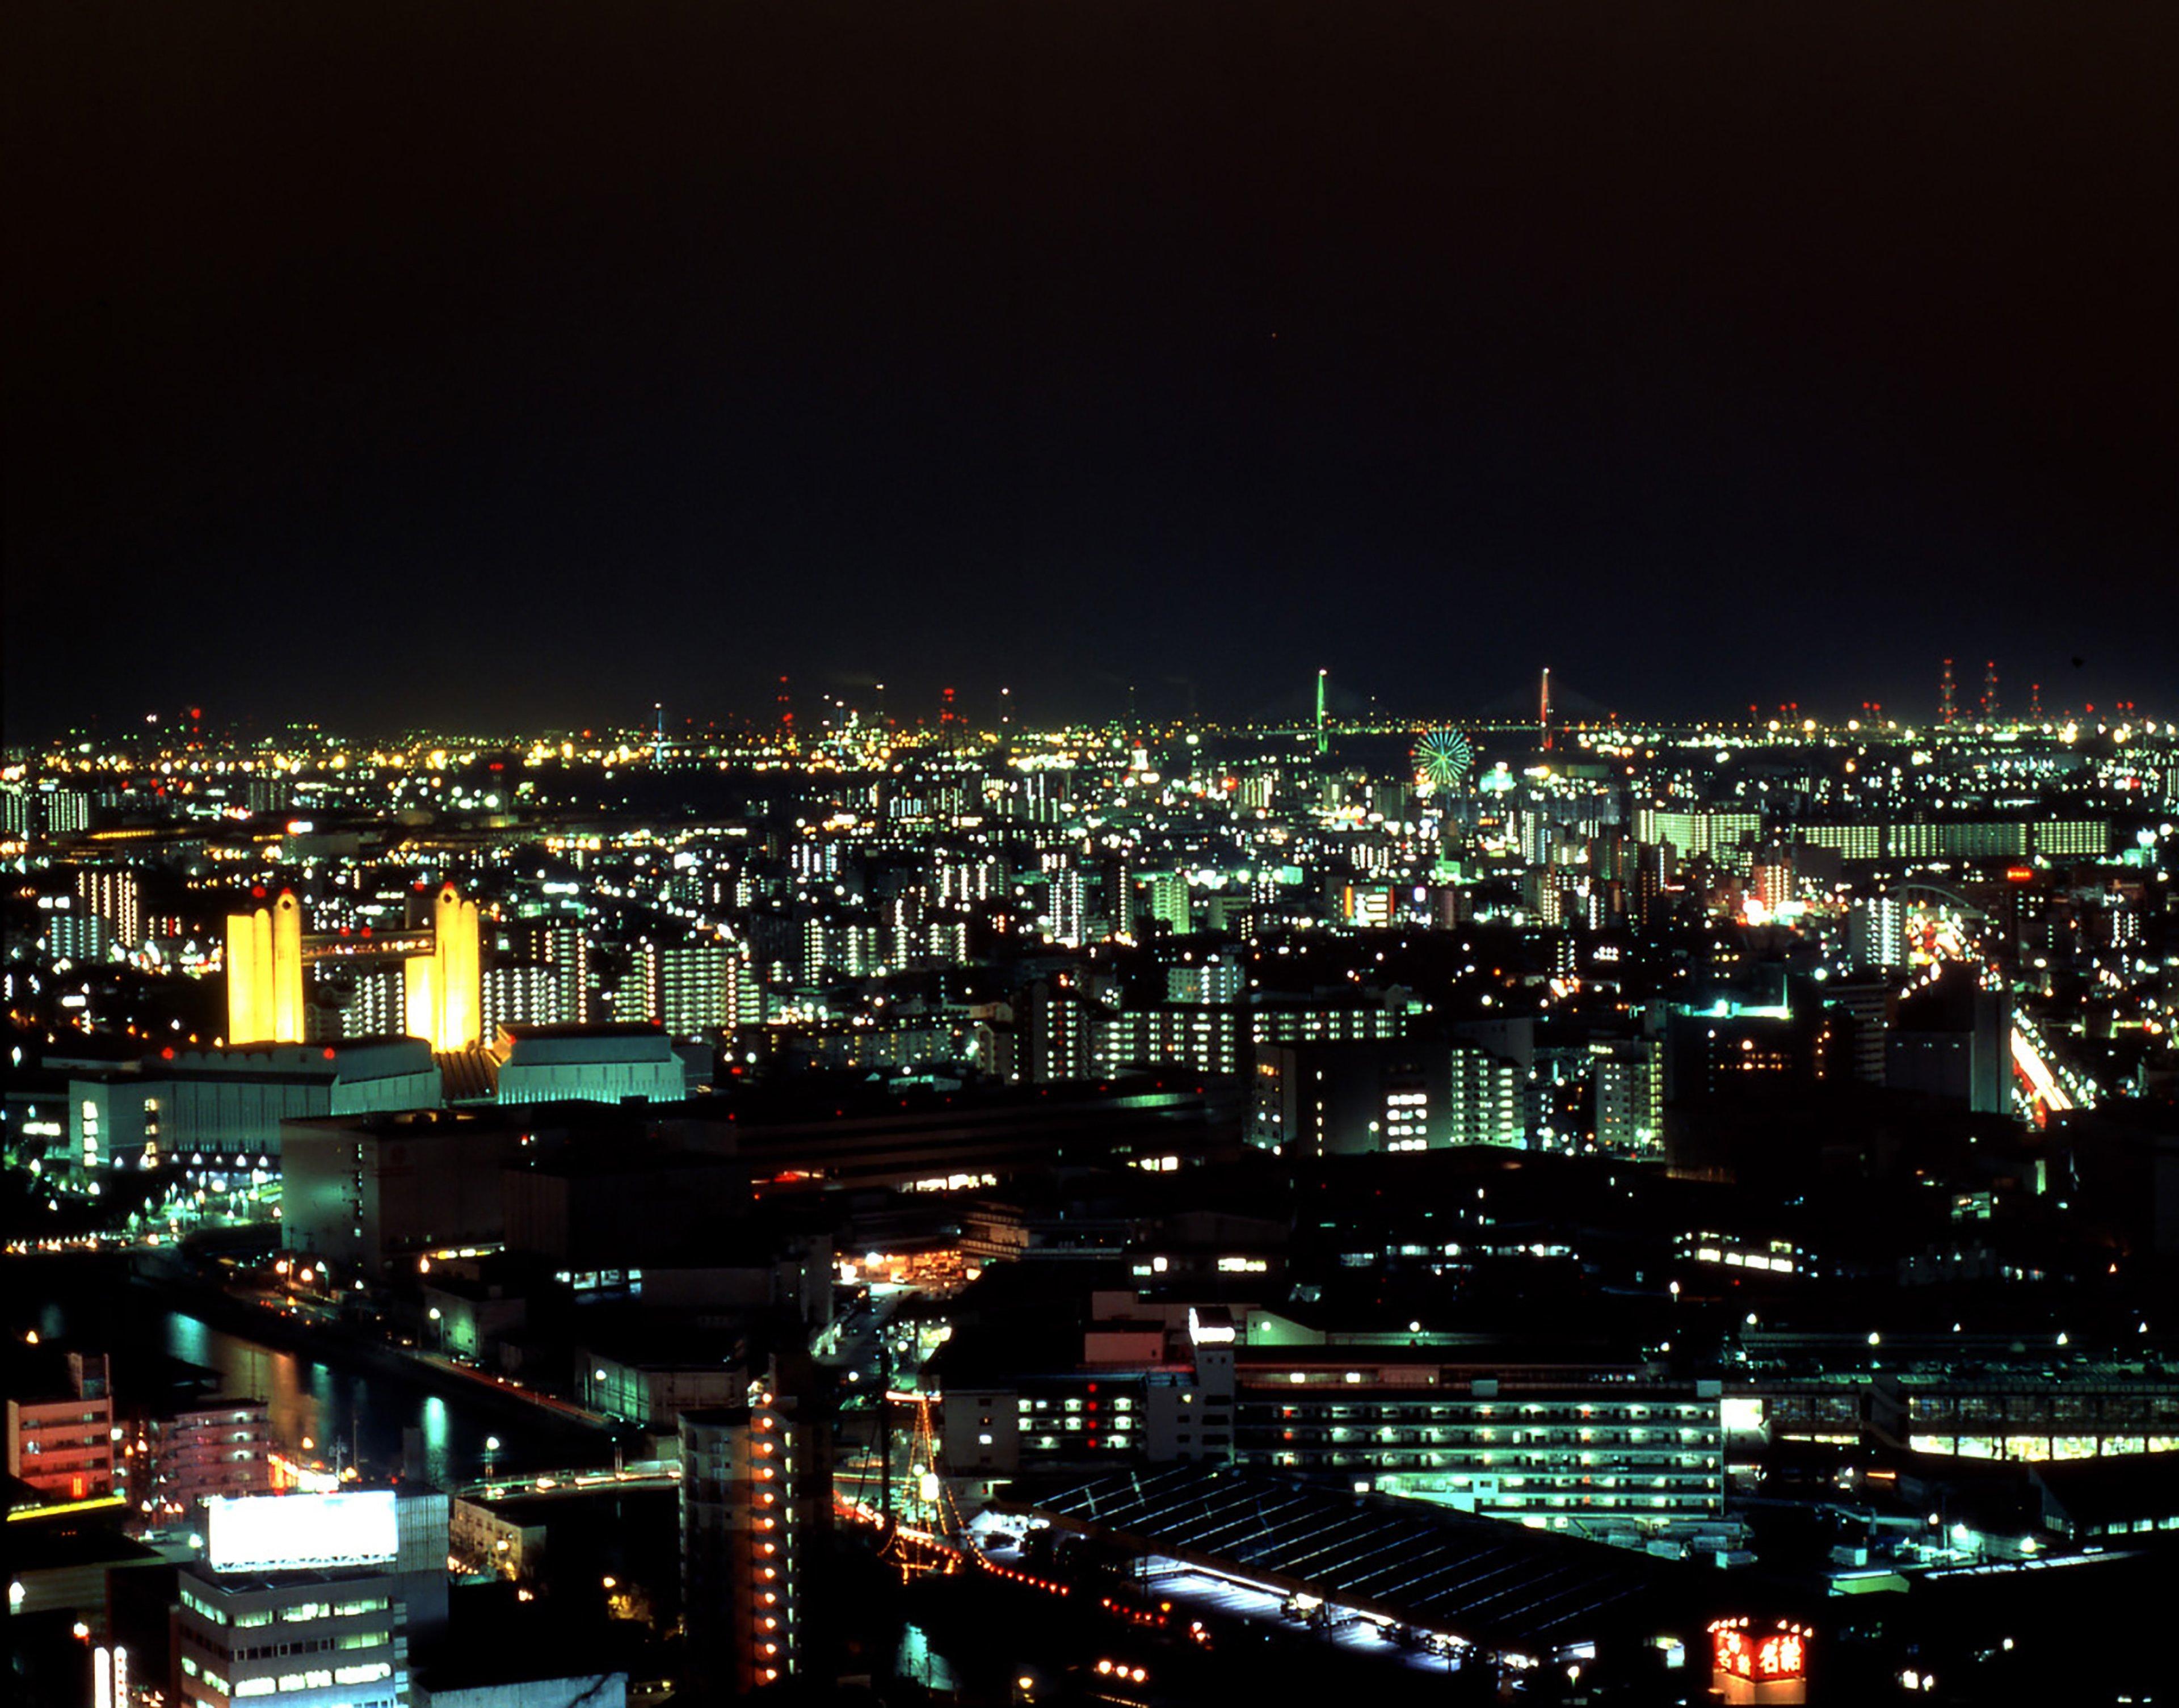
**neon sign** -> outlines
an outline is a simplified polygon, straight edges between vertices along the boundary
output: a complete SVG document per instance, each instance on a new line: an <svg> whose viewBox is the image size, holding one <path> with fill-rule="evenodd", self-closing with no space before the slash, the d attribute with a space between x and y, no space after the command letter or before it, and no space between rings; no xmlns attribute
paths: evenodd
<svg viewBox="0 0 2179 1708"><path fill-rule="evenodd" d="M1806 1677L1806 1634L1798 1626L1765 1634L1752 1634L1741 1623L1720 1623L1712 1628L1715 1667L1718 1672L1749 1683L1798 1680Z"/></svg>

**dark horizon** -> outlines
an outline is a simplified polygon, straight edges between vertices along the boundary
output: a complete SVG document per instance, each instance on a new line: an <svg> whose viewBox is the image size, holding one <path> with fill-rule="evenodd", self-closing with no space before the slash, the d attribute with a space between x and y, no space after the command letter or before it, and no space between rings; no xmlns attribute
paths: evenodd
<svg viewBox="0 0 2179 1708"><path fill-rule="evenodd" d="M2160 73L2179 38L2171 14L1830 13L1808 21L1724 9L1233 7L886 8L806 5L447 14L441 10L31 8L15 15L8 330L5 713L11 742L195 703L340 728L602 726L668 711L764 717L783 673L803 708L883 678L896 718L1012 689L1027 723L1147 711L1276 717L1321 666L1346 695L1449 716L1533 692L1536 670L1630 715L1733 717L1751 704L1929 717L1946 655L1970 706L1995 658L2004 707L2132 702L2165 716L2178 674L2179 120Z"/></svg>

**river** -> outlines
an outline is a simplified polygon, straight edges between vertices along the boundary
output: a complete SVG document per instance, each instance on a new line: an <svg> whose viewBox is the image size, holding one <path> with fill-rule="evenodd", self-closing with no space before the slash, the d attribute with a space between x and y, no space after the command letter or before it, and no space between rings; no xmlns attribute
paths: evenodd
<svg viewBox="0 0 2179 1708"><path fill-rule="evenodd" d="M459 1376L436 1376L392 1354L332 1343L300 1352L268 1343L289 1337L282 1332L260 1339L208 1321L185 1304L129 1281L125 1263L116 1259L33 1257L9 1264L4 1314L14 1338L33 1329L46 1347L109 1353L118 1409L127 1414L157 1413L165 1403L172 1359L217 1376L218 1398L266 1399L276 1450L296 1457L359 1464L367 1477L401 1472L447 1488L496 1475L595 1466L612 1463L612 1438L606 1431L513 1397L478 1388Z"/></svg>

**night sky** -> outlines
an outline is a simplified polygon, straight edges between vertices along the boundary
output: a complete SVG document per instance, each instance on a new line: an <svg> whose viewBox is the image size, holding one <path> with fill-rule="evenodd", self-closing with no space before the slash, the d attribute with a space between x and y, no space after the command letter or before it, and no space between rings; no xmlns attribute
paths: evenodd
<svg viewBox="0 0 2179 1708"><path fill-rule="evenodd" d="M18 0L6 22L6 711L10 740L196 701L214 716L370 729L434 720L508 728L766 711L783 671L805 716L828 689L914 717L949 683L976 716L1005 683L1028 720L1122 710L1247 717L1298 711L1320 664L1350 708L1468 714L1530 696L1538 666L1598 706L1666 716L1776 706L1928 714L1946 653L1972 689L1995 656L2007 699L2179 709L2179 23L2172 7L1824 7L1013 0L1008 4L111 4Z"/></svg>

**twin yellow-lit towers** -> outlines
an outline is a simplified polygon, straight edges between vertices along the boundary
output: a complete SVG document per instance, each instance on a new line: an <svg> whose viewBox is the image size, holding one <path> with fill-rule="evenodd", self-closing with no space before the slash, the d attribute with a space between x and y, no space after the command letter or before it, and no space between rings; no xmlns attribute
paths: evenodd
<svg viewBox="0 0 2179 1708"><path fill-rule="evenodd" d="M228 997L228 1038L230 1041L301 1041L304 1036L305 1009L299 903L291 892L283 891L271 907L228 916L226 952Z"/></svg>
<svg viewBox="0 0 2179 1708"><path fill-rule="evenodd" d="M300 906L292 892L283 891L270 906L228 916L226 952L228 986L228 1043L303 1042L305 1039L305 993ZM403 961L404 1024L409 1035L425 1039L437 1051L460 1050L480 1041L481 1029L481 980L479 909L447 882L433 901L433 942L430 953L411 956Z"/></svg>
<svg viewBox="0 0 2179 1708"><path fill-rule="evenodd" d="M434 942L431 954L411 957L403 962L405 1024L408 1035L429 1040L435 1050L453 1052L479 1042L481 1028L481 986L479 911L475 901L463 901L451 881L442 887L433 903Z"/></svg>

